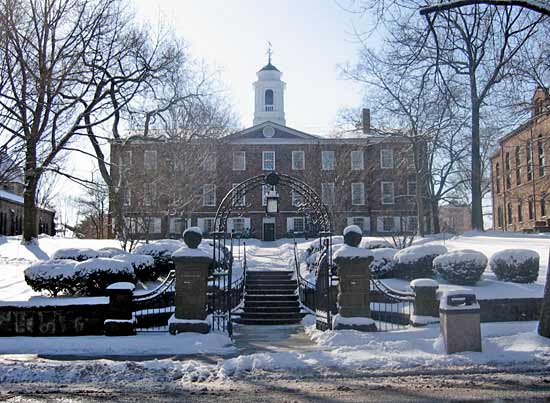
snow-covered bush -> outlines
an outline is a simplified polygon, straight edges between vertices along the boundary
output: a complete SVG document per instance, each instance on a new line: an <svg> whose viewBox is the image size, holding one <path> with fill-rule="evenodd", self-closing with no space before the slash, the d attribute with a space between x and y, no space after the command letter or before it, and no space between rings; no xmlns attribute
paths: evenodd
<svg viewBox="0 0 550 403"><path fill-rule="evenodd" d="M73 293L78 281L76 277L76 272L75 268L77 261L66 259L60 260L50 260L38 262L26 268L24 272L25 280L32 289L39 292L46 291L55 296L62 292L65 293Z"/></svg>
<svg viewBox="0 0 550 403"><path fill-rule="evenodd" d="M153 257L148 255L127 254L123 254L112 257L115 259L120 260L127 262L131 264L135 274L137 280L144 281L149 281L156 280L159 276L155 269L155 265Z"/></svg>
<svg viewBox="0 0 550 403"><path fill-rule="evenodd" d="M408 280L431 277L435 274L432 263L433 263L434 258L447 252L446 246L438 245L418 245L399 250L394 257L394 262L395 266L394 271L396 277Z"/></svg>
<svg viewBox="0 0 550 403"><path fill-rule="evenodd" d="M126 253L129 253L122 249L113 247L106 247L98 250L98 256L96 257L104 257L111 258L115 256L128 254Z"/></svg>
<svg viewBox="0 0 550 403"><path fill-rule="evenodd" d="M473 285L480 280L483 273L487 265L487 258L483 253L473 250L455 250L436 257L433 261L434 270L443 276L443 278L453 284L464 285Z"/></svg>
<svg viewBox="0 0 550 403"><path fill-rule="evenodd" d="M183 246L182 242L171 240L163 240L158 242L143 244L137 247L134 251L135 254L140 255L149 255L154 259L155 271L160 275L164 275L174 269L174 263L172 257L172 253Z"/></svg>
<svg viewBox="0 0 550 403"><path fill-rule="evenodd" d="M56 260L61 259L69 259L81 262L91 258L95 258L99 257L99 252L89 248L63 248L59 249L53 254L52 259Z"/></svg>
<svg viewBox="0 0 550 403"><path fill-rule="evenodd" d="M399 250L392 248L376 248L372 250L374 258L370 265L371 277L375 279L389 278L394 276L394 256Z"/></svg>
<svg viewBox="0 0 550 403"><path fill-rule="evenodd" d="M539 268L539 254L535 251L527 249L508 249L496 253L492 255L489 261L489 266L496 276L498 280L520 283L531 283L537 280Z"/></svg>
<svg viewBox="0 0 550 403"><path fill-rule="evenodd" d="M372 249L387 248L394 248L394 245L393 245L389 242L383 239L371 239L367 238L362 240L362 242L360 246L364 248L374 250Z"/></svg>
<svg viewBox="0 0 550 403"><path fill-rule="evenodd" d="M135 282L135 275L131 263L122 260L107 258L93 258L79 263L75 267L76 275L78 279L78 293L86 295L103 295L107 287L111 284L118 282Z"/></svg>

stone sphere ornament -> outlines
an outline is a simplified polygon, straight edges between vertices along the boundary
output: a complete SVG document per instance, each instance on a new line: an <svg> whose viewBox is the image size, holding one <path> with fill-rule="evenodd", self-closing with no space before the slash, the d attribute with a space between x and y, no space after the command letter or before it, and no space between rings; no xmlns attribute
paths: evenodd
<svg viewBox="0 0 550 403"><path fill-rule="evenodd" d="M202 240L202 232L200 228L198 227L191 227L184 231L183 236L183 240L184 242L189 248L194 249L198 248Z"/></svg>
<svg viewBox="0 0 550 403"><path fill-rule="evenodd" d="M358 247L361 242L362 238L362 230L356 225L350 225L345 228L343 232L344 239L344 243L349 246L354 247Z"/></svg>

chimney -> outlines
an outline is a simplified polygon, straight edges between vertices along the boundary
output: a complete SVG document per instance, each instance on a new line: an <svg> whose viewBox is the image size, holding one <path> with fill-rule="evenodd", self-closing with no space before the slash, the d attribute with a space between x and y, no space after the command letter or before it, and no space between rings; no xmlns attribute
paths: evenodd
<svg viewBox="0 0 550 403"><path fill-rule="evenodd" d="M368 134L370 132L371 122L370 113L370 109L366 108L362 108L362 130L364 134Z"/></svg>

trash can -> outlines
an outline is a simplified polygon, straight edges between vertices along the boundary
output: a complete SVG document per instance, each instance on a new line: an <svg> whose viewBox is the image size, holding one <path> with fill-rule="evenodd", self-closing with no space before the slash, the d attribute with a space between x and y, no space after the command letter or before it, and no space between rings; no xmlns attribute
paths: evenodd
<svg viewBox="0 0 550 403"><path fill-rule="evenodd" d="M480 307L476 299L476 295L470 290L463 290L455 290L446 292L441 298L439 310L440 314L440 326L447 354L459 352L470 351L482 352L480 322Z"/></svg>

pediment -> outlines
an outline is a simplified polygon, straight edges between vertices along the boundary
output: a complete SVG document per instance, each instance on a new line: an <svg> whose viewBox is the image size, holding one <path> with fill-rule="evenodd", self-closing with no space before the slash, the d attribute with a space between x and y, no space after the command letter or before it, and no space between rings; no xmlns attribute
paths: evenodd
<svg viewBox="0 0 550 403"><path fill-rule="evenodd" d="M225 137L226 141L234 142L247 141L260 141L264 142L272 140L273 141L307 141L318 140L319 137L290 128L273 122L268 121L232 134Z"/></svg>

